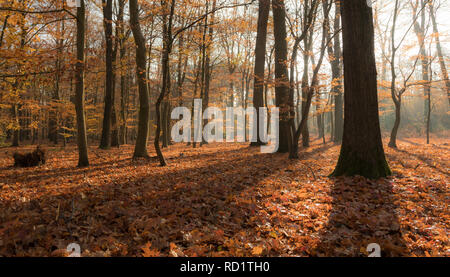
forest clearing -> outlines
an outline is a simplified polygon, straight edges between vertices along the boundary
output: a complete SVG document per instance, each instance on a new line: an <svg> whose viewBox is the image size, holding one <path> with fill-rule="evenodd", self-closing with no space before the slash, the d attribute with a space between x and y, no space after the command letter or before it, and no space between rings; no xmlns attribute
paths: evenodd
<svg viewBox="0 0 450 277"><path fill-rule="evenodd" d="M167 152L167 159L172 163L166 167L159 167L156 157L152 162L131 159L132 147L128 145L105 152L94 147L90 148L92 163L89 168L76 168L76 149L72 146L62 149L53 147L48 149L49 157L47 163L37 168L14 169L9 153L15 148L3 148L0 154L0 209L1 233L0 256L45 256L60 255L69 242L76 241L80 243L83 256L307 256L368 256L365 247L373 241L381 245L383 254L389 256L449 256L449 188L450 146L447 140L433 139L433 144L425 145L423 139L401 139L397 150L387 149L387 156L394 175L386 179L370 180L360 176L329 178L338 155L339 146L314 140L310 148L301 152L300 160L286 162L285 154L263 154L245 144L210 144L197 149L181 144L172 145Z"/></svg>

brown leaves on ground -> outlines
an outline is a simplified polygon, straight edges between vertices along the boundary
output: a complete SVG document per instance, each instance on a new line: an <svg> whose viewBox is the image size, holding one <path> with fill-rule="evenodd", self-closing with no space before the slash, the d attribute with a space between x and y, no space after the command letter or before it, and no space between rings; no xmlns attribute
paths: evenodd
<svg viewBox="0 0 450 277"><path fill-rule="evenodd" d="M410 139L399 142L399 150L386 148L388 160L395 176L374 181L359 177L327 178L337 160L339 147L329 143L324 145L316 140L310 148L301 150L300 160L289 161L285 154L261 154L258 148L251 148L243 144L211 144L196 149L179 144L164 150L170 166L160 168L155 159L131 161L132 145L106 151L90 148L91 167L87 168L76 168L77 154L75 146L64 149L49 148L47 164L34 168L13 168L11 154L15 149L3 148L0 159L0 256L47 256L61 254L69 243L75 242L81 245L81 256L367 256L366 248L369 243L378 243L384 256L450 256L449 239L449 145L442 140L435 140L433 145L424 145L423 140Z"/></svg>

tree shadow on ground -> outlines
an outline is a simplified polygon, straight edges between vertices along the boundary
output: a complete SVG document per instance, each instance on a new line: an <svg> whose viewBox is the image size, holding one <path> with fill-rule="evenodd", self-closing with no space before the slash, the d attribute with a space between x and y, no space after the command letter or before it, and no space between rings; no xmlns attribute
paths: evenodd
<svg viewBox="0 0 450 277"><path fill-rule="evenodd" d="M396 206L394 202L393 195L392 185L388 179L381 179L374 182L358 176L356 177L345 177L333 178L331 196L333 197L331 210L328 219L328 221L320 232L320 241L316 248L311 253L315 256L367 256L367 246L371 243L377 243L381 249L381 256L403 256L408 255L407 248L401 234L401 230L398 218L396 214Z"/></svg>
<svg viewBox="0 0 450 277"><path fill-rule="evenodd" d="M429 167L445 175L450 176L450 173L447 171L437 167L436 165L436 161L433 157L429 157L408 151L396 148L397 149L394 148L393 150L399 153L402 153L408 156L413 157L417 159L425 164Z"/></svg>
<svg viewBox="0 0 450 277"><path fill-rule="evenodd" d="M256 227L252 219L258 208L250 201L237 201L236 197L246 197L246 192L264 179L282 171L289 163L278 162L274 164L274 160L286 160L284 155L262 154L255 150L245 149L237 149L216 154L216 158L205 162L200 166L186 168L174 166L151 172L137 179L130 180L126 175L107 184L90 187L82 193L74 188L63 193L54 193L30 200L26 202L16 201L1 204L0 229L4 230L3 247L0 247L0 255L48 255L57 248L64 247L64 243L75 241L79 243L83 249L111 250L113 255L123 255L123 252L114 253L114 245L127 245L128 249L127 255L141 255L140 248L145 242L151 242L153 248L165 255L169 254L171 243L188 248L195 244L194 248L187 251L187 255L195 253L201 255L200 245L207 245L213 248L206 251L215 251L220 246L225 250L223 236L234 236L243 230ZM236 160L234 153L245 152L240 160Z"/></svg>
<svg viewBox="0 0 450 277"><path fill-rule="evenodd" d="M113 169L118 169L134 164L138 165L143 162L153 164L157 162L157 159L153 157L151 159L139 161L135 161L130 157L126 157L110 161L112 160L105 161L104 158L99 155L91 155L97 157L97 159L93 159L89 167L80 168L76 167L76 160L66 166L58 168L51 168L51 165L47 164L43 166L25 168L15 167L13 165L0 168L1 172L0 176L4 179L5 182L14 183L19 182L46 181L44 180L57 177L74 178L82 176L90 172L98 170L106 171ZM204 158L210 158L216 156L218 153L201 153L203 154L183 155L166 157L166 159L172 162L181 162L187 159ZM231 150L223 151L224 154L238 153L242 150L237 150Z"/></svg>
<svg viewBox="0 0 450 277"><path fill-rule="evenodd" d="M404 138L400 138L399 140L410 144L416 146L424 147L425 146L429 146L440 149L445 150L450 150L450 148L448 147L442 146L435 144L432 143L428 144L422 143L424 144L417 143L410 140ZM442 144L445 145L447 144Z"/></svg>

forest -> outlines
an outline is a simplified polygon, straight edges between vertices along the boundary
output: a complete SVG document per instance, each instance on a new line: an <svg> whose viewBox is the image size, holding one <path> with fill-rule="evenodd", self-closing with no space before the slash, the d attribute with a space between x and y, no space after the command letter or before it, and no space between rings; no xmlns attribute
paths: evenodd
<svg viewBox="0 0 450 277"><path fill-rule="evenodd" d="M442 0L0 0L0 257L308 257L446 257L450 256L450 82L447 66L450 62L450 2Z"/></svg>

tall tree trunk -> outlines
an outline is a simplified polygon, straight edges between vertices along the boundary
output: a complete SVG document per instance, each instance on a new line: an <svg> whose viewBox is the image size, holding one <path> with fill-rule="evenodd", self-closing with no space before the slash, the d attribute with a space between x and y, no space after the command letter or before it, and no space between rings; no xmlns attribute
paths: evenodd
<svg viewBox="0 0 450 277"><path fill-rule="evenodd" d="M428 103L426 121L426 130L427 144L431 143L430 142L431 116L431 93L428 94L428 99L427 103ZM430 82L432 82L433 78L433 76L432 65L430 61L429 66L429 72Z"/></svg>
<svg viewBox="0 0 450 277"><path fill-rule="evenodd" d="M335 108L334 121L334 125L333 140L335 143L339 143L342 141L343 129L343 97L341 89L341 83L342 75L341 62L340 62L342 54L339 34L335 34L334 38L334 42L333 49L329 49L330 54L334 55L331 63L332 77L332 91L334 99ZM334 29L335 32L340 29L340 8L338 2L336 2L335 10Z"/></svg>
<svg viewBox="0 0 450 277"><path fill-rule="evenodd" d="M270 7L270 0L259 0L258 21L257 30L257 34L255 50L254 80L253 99L253 105L256 110L257 123L256 128L257 142L251 142L250 146L258 146L263 144L261 140L259 135L260 131L259 120L259 108L264 107L263 98L264 86L265 80L264 76L265 64L266 49L267 31L267 24L269 15Z"/></svg>
<svg viewBox="0 0 450 277"><path fill-rule="evenodd" d="M421 5L420 8L420 12L421 22L414 21L414 30L416 34L419 43L420 51L420 55L422 70L423 89L424 101L424 121L426 125L426 122L428 111L427 112L428 104L428 94L430 94L431 90L429 83L429 75L428 68L429 58L426 53L425 44L425 23L426 25L425 18L425 11L424 9L426 4L424 0L420 0ZM415 6L413 12L413 19L416 18L417 6Z"/></svg>
<svg viewBox="0 0 450 277"><path fill-rule="evenodd" d="M292 131L289 120L290 120L289 91L289 80L287 66L287 43L286 38L287 38L285 21L286 15L284 0L272 0L272 6L274 26L275 46L275 88L276 106L280 108L279 117L280 115L279 124L279 142L278 153L285 153L290 150L292 142Z"/></svg>
<svg viewBox="0 0 450 277"><path fill-rule="evenodd" d="M100 145L99 147L102 149L106 149L110 147L111 143L111 124L113 92L113 42L112 38L113 34L112 25L112 0L102 0L103 8L104 25L104 29L106 45L106 55L105 59L106 63L106 82L105 86L104 109L104 113L102 131Z"/></svg>
<svg viewBox="0 0 450 277"><path fill-rule="evenodd" d="M429 7L430 9L430 13L433 26L433 31L436 44L436 47L439 60L440 67L441 69L442 77L445 82L449 104L450 104L450 81L447 70L440 41L440 39L436 20L436 16L433 7L432 3Z"/></svg>
<svg viewBox="0 0 450 277"><path fill-rule="evenodd" d="M176 4L176 0L171 0L170 8L168 2L170 1L162 1L162 5L164 10L168 10L169 12L164 11L163 18L163 41L162 66L162 82L161 91L155 105L156 115L156 119L157 125L155 133L154 146L161 166L166 166L167 164L162 152L159 144L161 133L161 104L165 97L170 91L170 69L169 60L172 47L173 40L172 35L172 25L174 13L174 9Z"/></svg>
<svg viewBox="0 0 450 277"><path fill-rule="evenodd" d="M328 17L331 9L331 2L326 0L322 1L323 7L324 17L324 21L322 25L322 34L321 49L319 59L317 65L314 65L314 61L312 61L313 65L313 71L311 83L312 84L308 85L307 80L304 75L302 82L302 93L306 99L303 99L302 108L302 114L300 124L299 122L298 127L293 135L293 146L290 150L289 159L298 159L298 142L300 135L304 136L304 131L306 127L308 121L309 111L311 107L312 98L317 91L318 93L319 77L319 71L323 62L324 57L326 50L327 36L327 29L329 25L329 21ZM306 45L306 49L310 48L311 46ZM309 136L307 141L309 144ZM313 30L311 27L311 32Z"/></svg>
<svg viewBox="0 0 450 277"><path fill-rule="evenodd" d="M80 7L77 8L77 36L76 40L77 50L77 58L75 74L76 85L75 86L75 103L77 126L77 140L79 155L78 166L80 167L89 166L87 143L87 139L84 104L84 76L85 56L84 52L85 40L85 5L84 0L80 0Z"/></svg>
<svg viewBox="0 0 450 277"><path fill-rule="evenodd" d="M196 64L194 68L195 76L195 78L193 84L194 85L193 90L193 95L191 103L191 115L194 115L194 107L195 99L197 98L197 94L199 79L201 64L202 60L200 56L199 56ZM191 116L191 137L193 148L196 148L196 142L194 136L195 127L194 124L194 116ZM188 147L191 143L191 140L187 143ZM199 49L201 53L201 48L199 48Z"/></svg>
<svg viewBox="0 0 450 277"><path fill-rule="evenodd" d="M395 111L395 121L393 127L391 131L390 140L388 146L393 148L397 148L396 141L398 131L401 119L401 93L397 93L396 84L395 60L397 48L395 45L395 37L396 23L398 16L399 4L399 0L396 0L395 3L393 21L391 29L391 59L390 63L391 69L391 96L394 103Z"/></svg>
<svg viewBox="0 0 450 277"><path fill-rule="evenodd" d="M184 34L182 33L179 38L178 51L178 66L177 64L178 69L177 80L178 104L180 107L183 106L183 84L185 80L187 64L188 62L188 58L187 56L183 54L184 42Z"/></svg>
<svg viewBox="0 0 450 277"><path fill-rule="evenodd" d="M202 74L202 84L201 88L202 108L203 112L208 108L209 104L209 94L210 86L211 68L210 61L212 38L213 32L213 28L207 25L209 24L208 15L205 15L205 22L202 41L202 55L203 59ZM202 135L202 140L200 146L207 143L207 142ZM210 13L209 12L208 2L206 2L206 14ZM212 12L216 7L216 0L213 1ZM209 120L205 119L203 121L203 126L206 126ZM213 11L210 22L214 22L214 13Z"/></svg>
<svg viewBox="0 0 450 277"><path fill-rule="evenodd" d="M311 51L312 45L313 33L313 29L311 29L304 42L305 49L305 53L303 55L304 69L301 86L302 91L302 95L301 114L306 114L304 112L310 104L307 100L309 91L310 90L309 86L309 82L308 69L310 57L308 52ZM302 140L302 145L305 147L309 147L309 143L310 139L309 134L308 123L307 121L303 124L301 132Z"/></svg>
<svg viewBox="0 0 450 277"><path fill-rule="evenodd" d="M57 27L58 33L60 37L57 42L57 51L55 65L55 77L54 92L52 96L52 99L55 104L57 104L60 98L59 96L61 76L62 72L61 73L62 67L62 53L64 45L64 40L63 36L64 30L64 21L61 21ZM54 106L49 113L49 140L56 144L58 143L58 105Z"/></svg>
<svg viewBox="0 0 450 277"><path fill-rule="evenodd" d="M149 157L147 149L149 122L149 96L146 79L146 52L145 39L142 33L139 21L139 13L137 0L129 0L130 19L130 23L136 47L136 67L139 96L139 108L138 131L133 158L141 157Z"/></svg>
<svg viewBox="0 0 450 277"><path fill-rule="evenodd" d="M343 31L344 82L344 129L342 145L338 162L332 176L350 176L359 175L371 178L385 177L392 174L386 161L383 148L379 123L376 68L374 49L374 34L372 8L368 7L366 1L341 1L341 8Z"/></svg>
<svg viewBox="0 0 450 277"><path fill-rule="evenodd" d="M119 50L120 46L119 40L121 39L121 30L123 23L123 6L124 1L119 1L118 6L119 4L119 9L116 22L115 35L114 42L114 46L112 54L112 95L111 104L112 108L111 115L111 147L119 147L121 143L120 140L120 130L118 114L116 106L116 89L117 81L116 83L117 71L117 54Z"/></svg>
<svg viewBox="0 0 450 277"><path fill-rule="evenodd" d="M428 102L427 100L428 105L427 109L426 124L426 134L427 144L431 143L430 142L430 131L431 113L431 94L432 93L428 94Z"/></svg>

